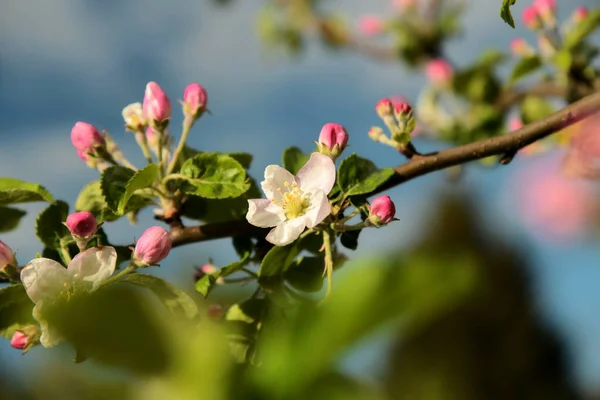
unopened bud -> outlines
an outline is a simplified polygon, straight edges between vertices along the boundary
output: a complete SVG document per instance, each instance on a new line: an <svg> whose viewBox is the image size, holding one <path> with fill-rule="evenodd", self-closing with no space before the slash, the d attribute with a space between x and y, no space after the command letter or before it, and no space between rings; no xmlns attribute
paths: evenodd
<svg viewBox="0 0 600 400"><path fill-rule="evenodd" d="M171 116L171 104L169 98L160 86L155 82L149 82L146 86L143 102L143 112L149 122L155 126L163 126L167 123Z"/></svg>
<svg viewBox="0 0 600 400"><path fill-rule="evenodd" d="M0 241L0 271L11 280L18 280L18 276L19 274L17 269L18 265L13 250L7 245L4 242Z"/></svg>
<svg viewBox="0 0 600 400"><path fill-rule="evenodd" d="M380 118L384 119L387 117L393 116L393 105L391 100L387 98L384 98L377 102L375 108L377 113L380 117Z"/></svg>
<svg viewBox="0 0 600 400"><path fill-rule="evenodd" d="M554 27L556 23L556 0L535 0L533 6L537 11L539 17L546 25L550 27Z"/></svg>
<svg viewBox="0 0 600 400"><path fill-rule="evenodd" d="M437 85L443 86L448 84L452 80L453 74L453 68L445 59L439 58L430 61L426 64L425 69L426 75L431 82Z"/></svg>
<svg viewBox="0 0 600 400"><path fill-rule="evenodd" d="M127 105L122 111L122 115L125 122L126 129L135 132L143 131L147 125L147 120L144 114L141 103L138 102Z"/></svg>
<svg viewBox="0 0 600 400"><path fill-rule="evenodd" d="M369 15L361 18L358 25L359 29L364 35L369 36L373 36L378 35L384 31L385 25L382 19L376 16Z"/></svg>
<svg viewBox="0 0 600 400"><path fill-rule="evenodd" d="M25 334L24 333L19 331L15 331L12 338L10 343L13 348L23 350L26 348L29 343L29 337Z"/></svg>
<svg viewBox="0 0 600 400"><path fill-rule="evenodd" d="M90 154L95 154L97 150L105 147L106 143L104 138L94 126L88 123L78 121L73 127L71 131L71 140L73 145L77 151L79 156L83 159L84 155L89 158Z"/></svg>
<svg viewBox="0 0 600 400"><path fill-rule="evenodd" d="M183 98L183 113L186 118L190 118L194 120L198 118L203 113L206 108L207 104L207 94L204 88L200 84L196 83L191 83L185 88Z"/></svg>
<svg viewBox="0 0 600 400"><path fill-rule="evenodd" d="M541 28L541 21L540 17L538 13L538 9L534 5L525 8L522 13L522 18L524 23L526 27L532 30L537 30Z"/></svg>
<svg viewBox="0 0 600 400"><path fill-rule="evenodd" d="M579 23L581 22L588 16L589 12L588 8L584 6L580 6L575 9L575 10L571 18L574 23Z"/></svg>
<svg viewBox="0 0 600 400"><path fill-rule="evenodd" d="M511 41L510 46L511 52L516 56L525 57L530 56L534 54L534 49L529 45L525 39L521 38L516 38Z"/></svg>
<svg viewBox="0 0 600 400"><path fill-rule="evenodd" d="M370 207L369 221L377 227L385 225L394 220L395 214L396 212L395 205L388 195L382 195L384 196L379 196L374 199L371 204Z"/></svg>
<svg viewBox="0 0 600 400"><path fill-rule="evenodd" d="M85 249L88 242L96 232L98 228L97 220L93 214L87 211L71 213L67 218L65 224L72 235L81 251Z"/></svg>
<svg viewBox="0 0 600 400"><path fill-rule="evenodd" d="M386 137L386 136L383 130L379 127L375 126L371 127L368 133L368 136L373 140L377 142L381 142L385 141Z"/></svg>
<svg viewBox="0 0 600 400"><path fill-rule="evenodd" d="M23 355L34 346L39 343L39 341L41 334L39 327L35 325L28 325L14 332L10 342L10 345L14 348L19 350L23 350Z"/></svg>
<svg viewBox="0 0 600 400"><path fill-rule="evenodd" d="M142 235L137 242L134 251L134 259L137 265L144 267L145 266L155 265L159 262L166 258L170 251L172 246L172 241L167 231L159 226L154 226L147 229Z"/></svg>
<svg viewBox="0 0 600 400"><path fill-rule="evenodd" d="M349 136L346 130L342 125L334 123L327 123L322 127L317 145L320 153L327 155L335 159L341 154L347 145Z"/></svg>

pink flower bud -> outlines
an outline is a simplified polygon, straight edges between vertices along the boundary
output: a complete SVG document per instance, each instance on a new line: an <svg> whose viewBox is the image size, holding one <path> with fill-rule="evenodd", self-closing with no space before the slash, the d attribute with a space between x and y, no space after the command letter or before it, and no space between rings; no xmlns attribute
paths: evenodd
<svg viewBox="0 0 600 400"><path fill-rule="evenodd" d="M555 19L556 7L556 0L534 0L533 6L537 11L539 16L546 22L552 23Z"/></svg>
<svg viewBox="0 0 600 400"><path fill-rule="evenodd" d="M82 211L80 212L76 212L69 215L66 220L66 225L74 238L89 238L94 235L97 230L97 222L95 216L91 213L87 211Z"/></svg>
<svg viewBox="0 0 600 400"><path fill-rule="evenodd" d="M89 153L94 153L94 149L98 147L104 147L106 144L105 139L93 125L79 121L73 127L71 131L71 141L81 158L84 158L80 153L87 155Z"/></svg>
<svg viewBox="0 0 600 400"><path fill-rule="evenodd" d="M140 264L144 266L154 265L166 258L170 251L172 246L172 241L167 231L158 226L154 226L147 229L142 235L137 242L134 251L134 259Z"/></svg>
<svg viewBox="0 0 600 400"><path fill-rule="evenodd" d="M407 115L411 113L412 111L412 107L406 102L398 102L394 104L394 113L397 115Z"/></svg>
<svg viewBox="0 0 600 400"><path fill-rule="evenodd" d="M383 32L385 26L383 22L380 17L368 15L370 16L365 16L361 18L358 25L360 30L364 35L368 36L372 36L377 35Z"/></svg>
<svg viewBox="0 0 600 400"><path fill-rule="evenodd" d="M163 122L170 119L171 115L171 104L169 99L160 86L155 82L149 82L146 86L143 102L143 111L147 119L151 121Z"/></svg>
<svg viewBox="0 0 600 400"><path fill-rule="evenodd" d="M428 62L425 67L425 71L426 75L431 82L435 84L444 85L450 82L453 76L453 70L450 64L446 60L439 58L441 59L435 59Z"/></svg>
<svg viewBox="0 0 600 400"><path fill-rule="evenodd" d="M578 6L575 10L571 18L574 23L579 23L585 19L589 13L589 11L587 7L583 6Z"/></svg>
<svg viewBox="0 0 600 400"><path fill-rule="evenodd" d="M217 304L211 304L208 308L207 313L207 317L211 319L216 320L220 319L224 314L224 309L221 305Z"/></svg>
<svg viewBox="0 0 600 400"><path fill-rule="evenodd" d="M524 57L532 55L534 52L530 45L529 45L525 39L521 38L516 38L511 41L510 46L511 52L516 56Z"/></svg>
<svg viewBox="0 0 600 400"><path fill-rule="evenodd" d="M18 331L15 331L13 335L10 343L13 348L21 350L25 350L28 347L29 343L29 339L28 335L22 332L17 330Z"/></svg>
<svg viewBox="0 0 600 400"><path fill-rule="evenodd" d="M387 98L384 98L377 102L376 106L375 107L377 113L382 119L393 115L393 105L391 100Z"/></svg>
<svg viewBox="0 0 600 400"><path fill-rule="evenodd" d="M392 200L386 195L375 197L370 206L370 212L369 219L374 226L379 226L387 224L393 220L396 212L395 206Z"/></svg>
<svg viewBox="0 0 600 400"><path fill-rule="evenodd" d="M10 266L17 267L17 262L14 253L10 247L4 243L5 242L0 241L0 270L3 270L6 266Z"/></svg>
<svg viewBox="0 0 600 400"><path fill-rule="evenodd" d="M330 155L335 158L339 156L347 145L349 136L345 129L342 125L334 123L327 123L322 128L319 136L319 140L318 144L320 152L327 155Z"/></svg>
<svg viewBox="0 0 600 400"><path fill-rule="evenodd" d="M529 6L524 9L522 14L522 18L524 23L526 27L532 30L538 30L541 26L541 20L538 14L538 9L534 6Z"/></svg>
<svg viewBox="0 0 600 400"><path fill-rule="evenodd" d="M198 118L205 109L207 104L207 94L204 88L200 84L196 83L191 83L185 88L183 98L183 106L184 116L194 118Z"/></svg>

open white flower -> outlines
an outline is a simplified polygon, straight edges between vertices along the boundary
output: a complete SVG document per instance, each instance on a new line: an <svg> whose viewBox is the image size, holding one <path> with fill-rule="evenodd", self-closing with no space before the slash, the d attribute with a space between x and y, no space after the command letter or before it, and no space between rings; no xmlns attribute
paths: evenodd
<svg viewBox="0 0 600 400"><path fill-rule="evenodd" d="M265 180L260 183L267 199L250 199L246 219L253 225L260 227L274 227L266 237L267 241L280 246L289 244L296 240L306 227L312 228L325 219L332 211L327 197L335 182L336 173L335 166L330 157L319 153L312 153L307 163L300 169L295 177L282 167L275 165L269 165L265 170Z"/></svg>
<svg viewBox="0 0 600 400"><path fill-rule="evenodd" d="M67 301L76 294L93 292L99 287L101 283L112 275L115 269L117 258L116 250L112 247L107 246L103 247L94 247L77 254L69 264L68 268L64 268L60 263L48 258L37 258L28 263L21 272L21 280L29 297L36 305L33 311L34 318L40 322L42 333L40 340L43 347L52 347L59 343L62 339L48 324L42 315L42 308L53 304L59 301Z"/></svg>

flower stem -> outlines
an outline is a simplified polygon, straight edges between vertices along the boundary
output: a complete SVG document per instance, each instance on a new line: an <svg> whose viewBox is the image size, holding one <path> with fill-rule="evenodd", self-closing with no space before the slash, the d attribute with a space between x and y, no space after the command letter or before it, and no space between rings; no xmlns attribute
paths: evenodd
<svg viewBox="0 0 600 400"><path fill-rule="evenodd" d="M164 128L162 127L157 131L158 135L157 154L159 170L159 178L161 182L164 177L163 154L163 146L164 132Z"/></svg>
<svg viewBox="0 0 600 400"><path fill-rule="evenodd" d="M65 243L62 239L60 242L60 253L62 258L66 265L70 263L72 259L68 248L68 243Z"/></svg>
<svg viewBox="0 0 600 400"><path fill-rule="evenodd" d="M327 274L327 287L326 292L324 297L319 304L323 303L327 299L331 293L332 287L333 260L332 251L332 245L330 232L327 230L323 230L323 238L325 250L325 266L324 275Z"/></svg>
<svg viewBox="0 0 600 400"><path fill-rule="evenodd" d="M187 117L183 120L182 134L176 149L174 153L171 161L168 166L166 174L169 175L173 171L175 167L179 157L185 146L186 141L188 136L191 129L194 124L194 119Z"/></svg>
<svg viewBox="0 0 600 400"><path fill-rule="evenodd" d="M153 163L153 159L152 158L149 150L147 138L143 130L140 130L135 133L135 137L137 142L141 149L146 160L147 160L148 164L152 164Z"/></svg>
<svg viewBox="0 0 600 400"><path fill-rule="evenodd" d="M122 278L124 276L132 273L136 271L137 267L134 263L130 263L127 267L118 273L111 277L103 281L100 285L103 286L116 282Z"/></svg>

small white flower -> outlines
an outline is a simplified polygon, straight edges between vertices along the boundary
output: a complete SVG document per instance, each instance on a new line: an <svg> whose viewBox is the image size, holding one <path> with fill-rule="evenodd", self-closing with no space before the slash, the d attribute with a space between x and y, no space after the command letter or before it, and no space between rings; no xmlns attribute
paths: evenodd
<svg viewBox="0 0 600 400"><path fill-rule="evenodd" d="M330 157L319 153L312 153L307 163L300 169L295 177L282 167L275 165L269 165L265 170L265 180L260 183L267 199L250 199L246 219L253 225L260 227L274 227L267 236L266 240L276 245L283 246L295 241L306 227L312 228L325 219L332 212L327 196L335 183L336 173L335 166Z"/></svg>
<svg viewBox="0 0 600 400"><path fill-rule="evenodd" d="M147 125L147 121L140 102L130 104L123 108L122 113L123 118L127 127L131 130L136 131L143 129Z"/></svg>
<svg viewBox="0 0 600 400"><path fill-rule="evenodd" d="M57 301L70 299L73 295L85 292L92 292L99 288L101 283L112 275L115 269L117 258L116 250L112 247L94 247L86 250L75 256L66 269L59 263L49 258L37 258L28 263L21 272L21 280L29 297L36 305L33 311L34 318L40 322L42 333L40 340L43 347L51 347L56 345L63 339L49 327L47 322L42 315L42 307L51 305Z"/></svg>

